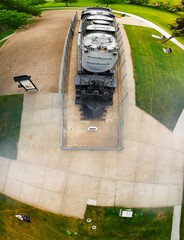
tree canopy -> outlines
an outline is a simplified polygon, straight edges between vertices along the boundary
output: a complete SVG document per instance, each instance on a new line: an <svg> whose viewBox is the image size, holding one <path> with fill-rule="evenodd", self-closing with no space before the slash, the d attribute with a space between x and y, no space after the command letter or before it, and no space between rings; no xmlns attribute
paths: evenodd
<svg viewBox="0 0 184 240"><path fill-rule="evenodd" d="M121 3L120 2L120 0L97 0L97 2L101 4L106 5L107 8L109 4Z"/></svg>
<svg viewBox="0 0 184 240"><path fill-rule="evenodd" d="M39 16L41 15L41 11L40 9L35 7L34 5L43 3L46 1L44 0L1 0L0 19L0 29L7 29L11 28L16 29L20 27L24 26L30 23L34 22L34 20L30 20L31 17L34 16Z"/></svg>
<svg viewBox="0 0 184 240"><path fill-rule="evenodd" d="M55 0L55 2L62 2L66 4L66 7L68 7L68 4L73 3L77 3L79 1L77 0Z"/></svg>
<svg viewBox="0 0 184 240"><path fill-rule="evenodd" d="M172 37L169 37L165 42L164 40L163 44L174 37L180 37L184 36L184 17L179 17L181 18L176 18L176 21L174 23L170 24L168 25L170 25L170 29L174 31L173 32L171 36Z"/></svg>

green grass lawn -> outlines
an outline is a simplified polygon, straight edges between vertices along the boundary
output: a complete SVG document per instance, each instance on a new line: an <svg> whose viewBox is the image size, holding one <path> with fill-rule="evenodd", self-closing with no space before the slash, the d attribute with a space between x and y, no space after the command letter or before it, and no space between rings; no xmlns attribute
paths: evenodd
<svg viewBox="0 0 184 240"><path fill-rule="evenodd" d="M7 40L3 40L5 41L0 42L0 48L4 45Z"/></svg>
<svg viewBox="0 0 184 240"><path fill-rule="evenodd" d="M136 104L141 108L153 116L171 130L173 130L180 114L184 107L184 67L183 69L184 56L183 51L169 41L165 46L158 42L158 39L152 37L151 34L160 35L158 32L153 29L143 27L131 26L125 25L125 29L127 33L131 47L132 51L132 55L134 66L134 70L136 86ZM167 54L163 52L163 47L170 47L173 49L173 53Z"/></svg>
<svg viewBox="0 0 184 240"><path fill-rule="evenodd" d="M17 155L17 144L19 137L20 126L22 109L23 101L23 95L8 95L6 96L0 96L0 156L6 157L7 158L16 159Z"/></svg>
<svg viewBox="0 0 184 240"><path fill-rule="evenodd" d="M11 30L9 30L5 32L0 31L0 40L10 35L16 31L13 29Z"/></svg>
<svg viewBox="0 0 184 240"><path fill-rule="evenodd" d="M134 214L133 218L123 218L119 217L119 212L120 208L110 207L100 207L88 206L86 211L84 220L63 216L38 209L12 199L1 193L0 194L0 230L1 240L25 240L29 239L34 240L54 240L59 239L66 240L64 239L78 240L76 239L85 240L117 240L121 239L128 240L170 240L171 231L173 208L140 209L134 209ZM33 222L29 223L16 219L15 215L20 213L25 214L29 214L32 219L33 217ZM92 223L87 223L86 218L92 218ZM91 229L93 225L96 225L96 230ZM67 233L68 230L70 234Z"/></svg>

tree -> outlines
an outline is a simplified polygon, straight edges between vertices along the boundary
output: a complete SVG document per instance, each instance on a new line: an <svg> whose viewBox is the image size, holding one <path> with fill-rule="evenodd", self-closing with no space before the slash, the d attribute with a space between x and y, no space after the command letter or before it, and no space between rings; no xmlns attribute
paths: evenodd
<svg viewBox="0 0 184 240"><path fill-rule="evenodd" d="M149 3L149 0L130 0L129 3L132 4L140 5Z"/></svg>
<svg viewBox="0 0 184 240"><path fill-rule="evenodd" d="M18 12L23 12L29 14L31 14L35 16L40 16L41 14L41 10L29 4L29 2L24 0L23 1L19 0L1 0L1 3L4 4L4 8L8 10L16 10Z"/></svg>
<svg viewBox="0 0 184 240"><path fill-rule="evenodd" d="M41 15L41 11L40 9L35 7L36 6L33 5L42 3L46 0L0 0L1 2L1 9L3 10L0 10L0 31L7 31L5 30L11 28L15 29L33 22L35 22L35 20L31 20L30 18L34 15L35 16L39 16Z"/></svg>
<svg viewBox="0 0 184 240"><path fill-rule="evenodd" d="M66 7L68 7L68 4L71 3L77 3L79 1L77 0L55 0L55 2L62 2L66 4Z"/></svg>
<svg viewBox="0 0 184 240"><path fill-rule="evenodd" d="M174 37L180 37L184 36L184 17L179 17L181 18L176 18L176 22L171 24L168 25L170 25L170 29L173 30L174 30L171 36L172 37L170 37L161 44L164 44L168 41Z"/></svg>
<svg viewBox="0 0 184 240"><path fill-rule="evenodd" d="M113 4L118 3L121 1L119 0L97 0L97 2L101 4L106 5L107 8L109 4Z"/></svg>
<svg viewBox="0 0 184 240"><path fill-rule="evenodd" d="M46 3L46 0L28 0L29 5L37 5Z"/></svg>
<svg viewBox="0 0 184 240"><path fill-rule="evenodd" d="M32 17L32 15L24 13L20 13L16 11L8 10L1 10L0 13L0 24L1 28L7 29L8 28L16 29L22 26L26 25L30 23L35 22L35 20L28 19Z"/></svg>

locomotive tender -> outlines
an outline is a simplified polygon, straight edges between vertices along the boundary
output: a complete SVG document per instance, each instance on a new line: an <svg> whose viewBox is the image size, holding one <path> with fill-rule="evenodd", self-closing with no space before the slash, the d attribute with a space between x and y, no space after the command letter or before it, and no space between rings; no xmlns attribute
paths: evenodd
<svg viewBox="0 0 184 240"><path fill-rule="evenodd" d="M117 86L117 79L114 77L116 64L118 59L118 45L116 37L117 25L115 17L110 8L92 7L86 7L82 12L78 35L78 39L77 44L78 52L77 59L78 57L77 74L75 78L76 96L75 103L82 105L84 114L87 113L88 117L93 118L98 118L102 114L106 107L113 104L113 95Z"/></svg>

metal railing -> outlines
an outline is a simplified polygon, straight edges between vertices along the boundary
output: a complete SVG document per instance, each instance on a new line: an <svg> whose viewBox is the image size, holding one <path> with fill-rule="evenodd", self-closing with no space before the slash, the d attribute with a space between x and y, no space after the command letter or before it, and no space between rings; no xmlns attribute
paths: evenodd
<svg viewBox="0 0 184 240"><path fill-rule="evenodd" d="M74 16L72 21L68 30L67 36L65 42L63 55L60 74L59 88L59 92L64 93L64 89L66 78L67 63L68 57L69 46L71 38L73 35L74 31L74 27L76 20L78 16L77 11L75 15L76 16Z"/></svg>

